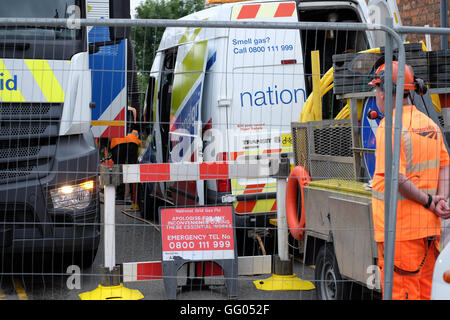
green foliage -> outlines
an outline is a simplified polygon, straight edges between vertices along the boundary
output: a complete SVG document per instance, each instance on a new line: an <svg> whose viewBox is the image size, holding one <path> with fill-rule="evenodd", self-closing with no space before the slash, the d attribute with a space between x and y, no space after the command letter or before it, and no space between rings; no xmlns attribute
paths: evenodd
<svg viewBox="0 0 450 320"><path fill-rule="evenodd" d="M202 10L204 7L204 0L147 0L136 8L136 19L178 19L191 13ZM150 28L134 27L131 33L133 42L135 46L135 50L137 66L138 69L143 76L147 77L164 31L164 28Z"/></svg>

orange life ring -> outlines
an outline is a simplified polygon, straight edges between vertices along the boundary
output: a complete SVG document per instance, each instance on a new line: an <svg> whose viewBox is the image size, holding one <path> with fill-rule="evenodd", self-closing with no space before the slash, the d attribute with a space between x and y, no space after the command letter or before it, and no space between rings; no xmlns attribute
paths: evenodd
<svg viewBox="0 0 450 320"><path fill-rule="evenodd" d="M302 240L304 236L305 221L304 198L303 192L303 188L311 179L308 173L304 167L300 166L296 166L291 172L288 179L287 183L286 192L286 213L289 230L293 237L297 240ZM300 221L298 220L297 195L298 191L298 187L300 187L301 195L301 214Z"/></svg>

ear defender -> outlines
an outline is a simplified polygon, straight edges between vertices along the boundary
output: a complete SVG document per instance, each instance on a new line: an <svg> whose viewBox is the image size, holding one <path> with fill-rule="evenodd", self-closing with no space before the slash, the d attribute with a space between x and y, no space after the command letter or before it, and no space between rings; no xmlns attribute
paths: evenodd
<svg viewBox="0 0 450 320"><path fill-rule="evenodd" d="M414 77L415 92L421 96L423 96L427 91L427 87L424 82L423 79Z"/></svg>

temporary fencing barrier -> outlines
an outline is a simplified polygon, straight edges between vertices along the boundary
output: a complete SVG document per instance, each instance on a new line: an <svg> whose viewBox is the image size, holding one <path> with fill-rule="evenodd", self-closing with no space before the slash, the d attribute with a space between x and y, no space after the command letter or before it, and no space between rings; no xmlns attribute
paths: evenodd
<svg viewBox="0 0 450 320"><path fill-rule="evenodd" d="M115 256L115 224L114 220L115 212L115 186L121 182L130 183L173 181L208 180L244 178L265 178L270 176L270 172L276 171L275 176L280 175L279 168L283 168L284 174L277 181L278 192L277 197L278 203L282 205L278 210L278 246L279 258L275 266L275 277L271 281L265 280L273 288L280 288L287 290L314 289L312 283L303 281L293 274L287 246L288 238L284 201L287 174L289 167L288 158L284 156L279 167L277 161L260 160L247 163L243 162L212 162L190 163L144 164L114 165L111 171L109 167L102 166L101 183L105 189L104 197L105 207L105 229L104 233L105 253L105 272L108 280L91 292L87 292L80 295L81 299L95 299L111 297L128 299L134 297L139 299L143 297L133 290L128 290L119 283L120 279L114 272L116 267ZM175 276L182 264L175 269L175 274L164 274L163 262L159 261L124 263L122 278L128 282L143 280L167 279ZM234 257L240 262L231 268L235 269L240 266L239 272L234 270L235 276L271 272L270 259L263 257L243 257ZM175 283L166 283L166 291L169 298L176 299L176 279ZM237 286L228 283L229 296L237 297ZM224 271L219 269L209 275L223 275ZM114 280L110 281L108 273ZM205 277L203 271L200 276ZM283 270L280 274L276 272Z"/></svg>
<svg viewBox="0 0 450 320"><path fill-rule="evenodd" d="M257 14L254 21L158 20L78 19L80 28L133 27L132 36L125 48L131 44L138 50L136 69L123 71L123 75L140 73L140 82L149 84L145 94L129 93L129 101L139 96L139 111L147 116L132 123L125 110L122 116L108 108L96 122L68 118L66 109L56 117L56 103L61 107L71 97L65 86L60 86L66 97L58 100L52 83L43 83L39 78L51 73L43 63L22 62L19 67L0 55L0 68L5 74L0 83L5 89L0 95L3 121L6 113L10 133L3 141L12 142L18 129L25 138L13 145L21 146L27 140L29 149L43 131L50 142L37 152L43 157L31 171L43 177L66 173L80 197L85 196L86 182L90 176L101 178L93 184L95 189L103 188L103 219L99 220L63 213L53 206L57 200L68 206L78 202L67 196L63 177L56 181L57 188L34 192L27 189L25 203L40 203L35 194L49 192L45 205L53 209L29 224L44 226L44 231L52 225L82 227L73 233L101 232L103 242L95 261L103 259L101 273L95 265L95 285L102 276L100 290L80 293L81 299L144 298L139 291L126 289L121 283L152 280L173 280L174 276L164 274L159 235L148 241L145 237L153 227L163 228L157 209L215 205L231 205L237 219L252 215L252 220L234 229L244 233L242 254L236 254L237 266L231 276L225 275L229 296L237 297L235 282L246 276L273 274L268 280L253 279L255 288L263 290L313 290L326 290L327 285L360 283L373 274L359 270L357 250L349 252L336 244L335 239L354 249L357 235L372 233L370 204L350 203L352 199L338 210L344 215L352 210L361 210L367 218L362 226L343 223L328 227L337 215L329 212L331 207L342 205L335 198L348 191L352 197L370 199L371 192L361 187L368 181L366 155L374 152L360 142L365 129L363 109L373 94L365 87L367 78L353 74L347 69L348 48L358 53L369 48L369 43L360 44L358 36L370 38L371 32L384 32L386 36L384 51L388 63L395 49L400 66L396 89L401 92L404 82L404 63L411 59L398 33L414 31L397 27L361 23L270 21L259 21ZM97 153L101 153L116 129L138 129L141 136L149 128L139 156L111 166L92 166L88 156L64 163L64 151L83 154L80 145L90 145L81 128L88 123L99 127L109 125L98 138ZM305 240L291 239L286 214L286 180L293 165L304 165L312 178L305 191L306 221ZM386 209L385 299L391 299L395 232L397 192L386 192ZM387 96L386 130L394 130L392 143L387 142L386 163L393 163L385 177L393 191L397 182L401 128L393 123L400 123L401 111L392 122L392 97ZM175 278L188 277L188 284L203 283L204 278L224 277L224 272L213 263L203 260L187 262ZM59 128L40 128L34 136L21 125L29 118L28 107L17 99L29 100L25 83L33 83L45 97L32 105L44 109L42 114L31 116L37 124L60 122ZM29 169L18 165L37 159L29 151L25 160L7 150L12 169L5 163L5 190L17 183ZM123 223L118 211L119 195L125 185L133 195L131 215L141 213L142 224ZM2 19L0 25L14 29L24 26L66 27L67 19ZM156 28L170 28L181 32L173 45L170 37L164 38L160 49L149 53L145 41L158 32ZM326 263L319 278L300 281L294 275L293 266L315 265L321 256ZM47 62L57 82L68 85L74 63L57 65L48 58ZM268 65L259 66L256 52L263 49L277 51ZM81 255L82 260L92 263L100 239L79 241L94 248L90 255ZM193 113L163 112L170 105L192 105ZM326 49L329 38L336 45L339 34L351 43L350 47ZM116 78L111 85L111 102L128 95L114 85ZM226 57L220 55L220 38L236 51ZM99 48L100 53L113 56L122 50L120 46ZM25 70L34 77L22 82L14 77L16 70ZM201 113L197 97L203 97L202 106L214 105L220 115L215 118L206 106ZM272 217L271 224L256 228L260 213ZM138 235L142 236L143 257L135 257ZM19 105L24 108L24 118L5 110ZM145 57L151 54L162 68L151 68ZM292 244L297 245L303 264L293 259ZM198 71L186 63L202 56ZM73 146L60 132L77 135ZM114 153L103 158L105 164L113 157L122 158L121 150ZM444 128L449 122L445 102L442 109ZM5 230L3 245L11 240L11 229ZM386 76L386 92L392 89L392 77ZM322 292L319 297L335 298L336 292ZM271 231L275 238L273 249L266 239ZM286 108L276 112L266 111L275 104ZM2 191L6 203L11 202L11 191ZM420 32L440 33L442 29L423 28ZM296 39L287 41L288 31L296 30ZM195 41L202 30L207 30L205 40ZM173 281L166 297L175 298L174 292ZM310 16L319 19L320 10L314 9ZM79 91L89 84L88 80L79 82ZM302 114L298 109L300 96L304 99ZM217 88L213 86L221 77L226 80ZM216 140L234 148L217 147ZM98 68L117 73L106 64ZM403 97L397 95L395 103L400 106ZM323 40L323 50L319 43L311 44L312 40ZM232 70L223 67L227 58ZM369 265L376 265L375 256L369 260ZM14 211L18 212L18 200L14 200ZM51 161L58 161L57 169L51 166ZM23 183L31 185L33 180L29 177ZM275 62L286 69L271 67ZM326 95L334 86L334 96ZM319 194L325 189L333 195ZM74 250L68 250L69 255L75 258ZM105 87L97 93L106 95ZM52 149L62 150L53 156ZM176 149L184 143L190 147ZM446 91L437 87L436 94ZM254 133L267 130L263 136ZM125 154L131 154L131 143ZM342 154L340 147L351 154ZM94 208L100 209L99 199ZM385 74L393 74L388 67ZM6 204L4 212L11 211ZM320 233L329 230L326 237Z"/></svg>

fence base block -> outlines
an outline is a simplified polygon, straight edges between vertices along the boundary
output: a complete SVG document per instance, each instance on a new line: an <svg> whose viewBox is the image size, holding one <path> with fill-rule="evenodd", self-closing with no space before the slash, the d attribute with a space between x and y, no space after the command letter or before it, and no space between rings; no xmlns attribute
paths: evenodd
<svg viewBox="0 0 450 320"><path fill-rule="evenodd" d="M312 282L303 280L297 277L293 272L293 266L292 259L288 260L281 260L278 255L273 255L273 264L274 274L267 279L263 280L257 280L253 282L257 289L261 290L270 291L307 290L311 290L316 289Z"/></svg>
<svg viewBox="0 0 450 320"><path fill-rule="evenodd" d="M122 284L115 286L104 286L100 285L95 289L91 291L79 294L80 300L139 300L144 298L140 291L124 287Z"/></svg>
<svg viewBox="0 0 450 320"><path fill-rule="evenodd" d="M258 290L273 291L283 291L294 290L298 291L302 290L306 291L307 290L311 290L316 289L312 282L300 279L295 274L291 275L278 275L274 274L267 279L263 280L257 280L253 282L255 286Z"/></svg>
<svg viewBox="0 0 450 320"><path fill-rule="evenodd" d="M79 294L80 300L139 300L145 297L137 290L131 289L124 287L120 280L120 266L116 266L110 270L110 268L103 268L103 277L100 285L95 289L91 291Z"/></svg>

